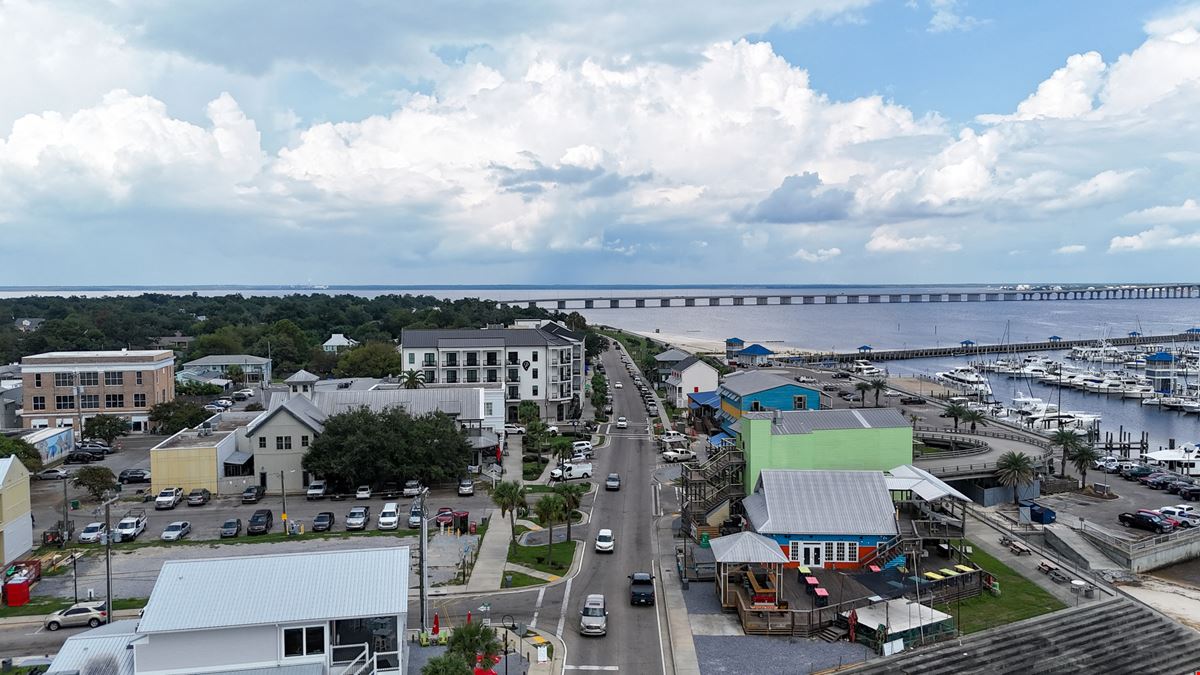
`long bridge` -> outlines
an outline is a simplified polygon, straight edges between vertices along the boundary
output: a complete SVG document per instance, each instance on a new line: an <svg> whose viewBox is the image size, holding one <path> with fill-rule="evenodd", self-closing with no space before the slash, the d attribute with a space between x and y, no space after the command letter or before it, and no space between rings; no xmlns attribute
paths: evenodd
<svg viewBox="0 0 1200 675"><path fill-rule="evenodd" d="M1200 284L1133 285L1120 287L1052 290L1012 290L981 292L943 292L931 291L876 294L843 293L833 294L804 294L786 290L747 294L742 292L720 293L707 293L700 295L673 295L552 297L495 301L502 306L545 307L549 309L593 309L740 306L788 306L933 303L978 302L1003 302L1156 299L1200 299Z"/></svg>
<svg viewBox="0 0 1200 675"><path fill-rule="evenodd" d="M1056 339L1043 341L996 344L986 344L962 343L950 346L908 348L888 350L875 350L866 348L853 352L837 352L815 353L799 356L776 357L781 362L816 364L821 363L846 363L861 359L880 361L957 356L967 356L1038 351L1055 351L1081 347L1096 346L1098 341L1094 338L1073 340ZM1172 343L1185 343L1200 342L1200 329L1191 329L1186 332L1177 334L1147 335L1133 334L1126 337L1109 338L1104 341L1111 346L1165 345Z"/></svg>

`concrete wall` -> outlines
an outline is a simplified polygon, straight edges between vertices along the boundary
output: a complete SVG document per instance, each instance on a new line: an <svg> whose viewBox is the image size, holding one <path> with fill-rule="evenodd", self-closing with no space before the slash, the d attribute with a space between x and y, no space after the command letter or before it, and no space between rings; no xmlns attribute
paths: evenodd
<svg viewBox="0 0 1200 675"><path fill-rule="evenodd" d="M948 484L963 493L973 501L981 506L988 507L1004 503L1014 503L1013 488L988 484L994 481L983 482L972 480L947 481ZM1041 496L1040 482L1035 480L1032 484L1018 488L1019 499L1035 499Z"/></svg>
<svg viewBox="0 0 1200 675"><path fill-rule="evenodd" d="M259 664L269 666L281 663L281 631L277 626L259 626L214 630L155 634L135 647L136 670L139 675L149 675L171 673L196 673L220 667ZM288 664L309 661L309 659L287 659ZM316 662L325 662L320 657Z"/></svg>
<svg viewBox="0 0 1200 675"><path fill-rule="evenodd" d="M744 451L747 465L744 478L746 493L751 494L763 469L838 470L869 470L884 471L912 462L912 427L833 430L820 430L805 434L772 435L770 419L742 419L738 444Z"/></svg>
<svg viewBox="0 0 1200 675"><path fill-rule="evenodd" d="M314 431L285 412L280 412L260 427L248 438L250 449L254 456L256 478L263 473L267 474L266 489L269 494L280 494L280 472L283 471L283 481L288 493L302 492L307 486L307 476L302 467L302 460L308 449L304 444L305 437L312 443L315 438ZM278 449L277 438L290 439L291 449ZM265 439L265 447L260 447L259 438Z"/></svg>
<svg viewBox="0 0 1200 675"><path fill-rule="evenodd" d="M1115 546L1101 538L1095 537L1085 530L1083 534L1089 542L1111 559L1135 573L1143 573L1169 566L1176 563L1194 559L1200 557L1200 536L1186 532L1181 536L1177 536L1161 544L1140 550L1128 551L1121 547Z"/></svg>
<svg viewBox="0 0 1200 675"><path fill-rule="evenodd" d="M173 487L182 487L185 493L194 488L206 488L215 494L218 490L218 482L216 454L216 441L212 446L204 447L155 449L151 451L151 462L152 488L154 492Z"/></svg>

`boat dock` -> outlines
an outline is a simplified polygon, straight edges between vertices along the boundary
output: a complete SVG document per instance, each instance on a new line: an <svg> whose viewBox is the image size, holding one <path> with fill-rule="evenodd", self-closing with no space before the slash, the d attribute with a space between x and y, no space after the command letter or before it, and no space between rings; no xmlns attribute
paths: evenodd
<svg viewBox="0 0 1200 675"><path fill-rule="evenodd" d="M998 344L979 344L888 350L876 350L864 349L853 352L816 353L802 356L780 357L779 361L808 364L833 363L844 363L862 359L876 361L901 360L953 356L969 356L987 354L1002 354L1022 352L1064 350L1078 347L1096 345L1097 339L1081 340L1052 340L1033 342ZM1189 332L1176 334L1114 338L1107 339L1106 343L1113 346L1129 346L1178 342L1200 342L1200 333Z"/></svg>

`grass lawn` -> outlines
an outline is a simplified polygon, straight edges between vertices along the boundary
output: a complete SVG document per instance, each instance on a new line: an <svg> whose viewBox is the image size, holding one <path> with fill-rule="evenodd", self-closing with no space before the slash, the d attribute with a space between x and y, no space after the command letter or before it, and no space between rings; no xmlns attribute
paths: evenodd
<svg viewBox="0 0 1200 675"><path fill-rule="evenodd" d="M1001 594L997 597L985 591L982 595L957 603L952 603L936 607L941 611L957 616L962 634L972 633L1063 609L1066 605L1046 591L975 546L971 559L994 576L999 583Z"/></svg>
<svg viewBox="0 0 1200 675"><path fill-rule="evenodd" d="M518 571L505 571L504 576L512 578L512 584L508 587L514 588L532 586L548 583L547 581Z"/></svg>
<svg viewBox="0 0 1200 675"><path fill-rule="evenodd" d="M0 604L0 618L27 616L41 616L70 606L73 601L55 597L34 597L25 605L14 607ZM114 610L137 609L144 607L149 599L146 598L117 598L112 601Z"/></svg>
<svg viewBox="0 0 1200 675"><path fill-rule="evenodd" d="M510 545L508 561L551 574L562 575L568 570L573 558L576 542L570 541L553 544L553 557L549 565L546 561L547 547L543 545L533 546L522 546L514 543Z"/></svg>
<svg viewBox="0 0 1200 675"><path fill-rule="evenodd" d="M540 477L544 470L546 465L539 462L523 462L522 467L522 479L528 481L536 480Z"/></svg>

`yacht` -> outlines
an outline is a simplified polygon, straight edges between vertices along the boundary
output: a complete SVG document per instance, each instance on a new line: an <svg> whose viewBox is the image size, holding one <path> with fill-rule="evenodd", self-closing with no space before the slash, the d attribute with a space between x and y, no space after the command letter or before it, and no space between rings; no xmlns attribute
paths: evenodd
<svg viewBox="0 0 1200 675"><path fill-rule="evenodd" d="M988 380L972 367L960 366L947 371L937 373L937 378L947 383L963 387L972 392L991 396L992 391Z"/></svg>
<svg viewBox="0 0 1200 675"><path fill-rule="evenodd" d="M1185 413L1200 413L1200 400L1188 398L1190 399L1182 399L1179 408Z"/></svg>
<svg viewBox="0 0 1200 675"><path fill-rule="evenodd" d="M851 372L856 375L867 377L882 375L883 371L876 367L868 360L855 360L851 368Z"/></svg>
<svg viewBox="0 0 1200 675"><path fill-rule="evenodd" d="M1122 390L1121 394L1123 398L1136 399L1141 399L1144 404L1148 404L1147 401L1155 396L1156 393L1151 385L1145 384L1140 384L1128 387Z"/></svg>

